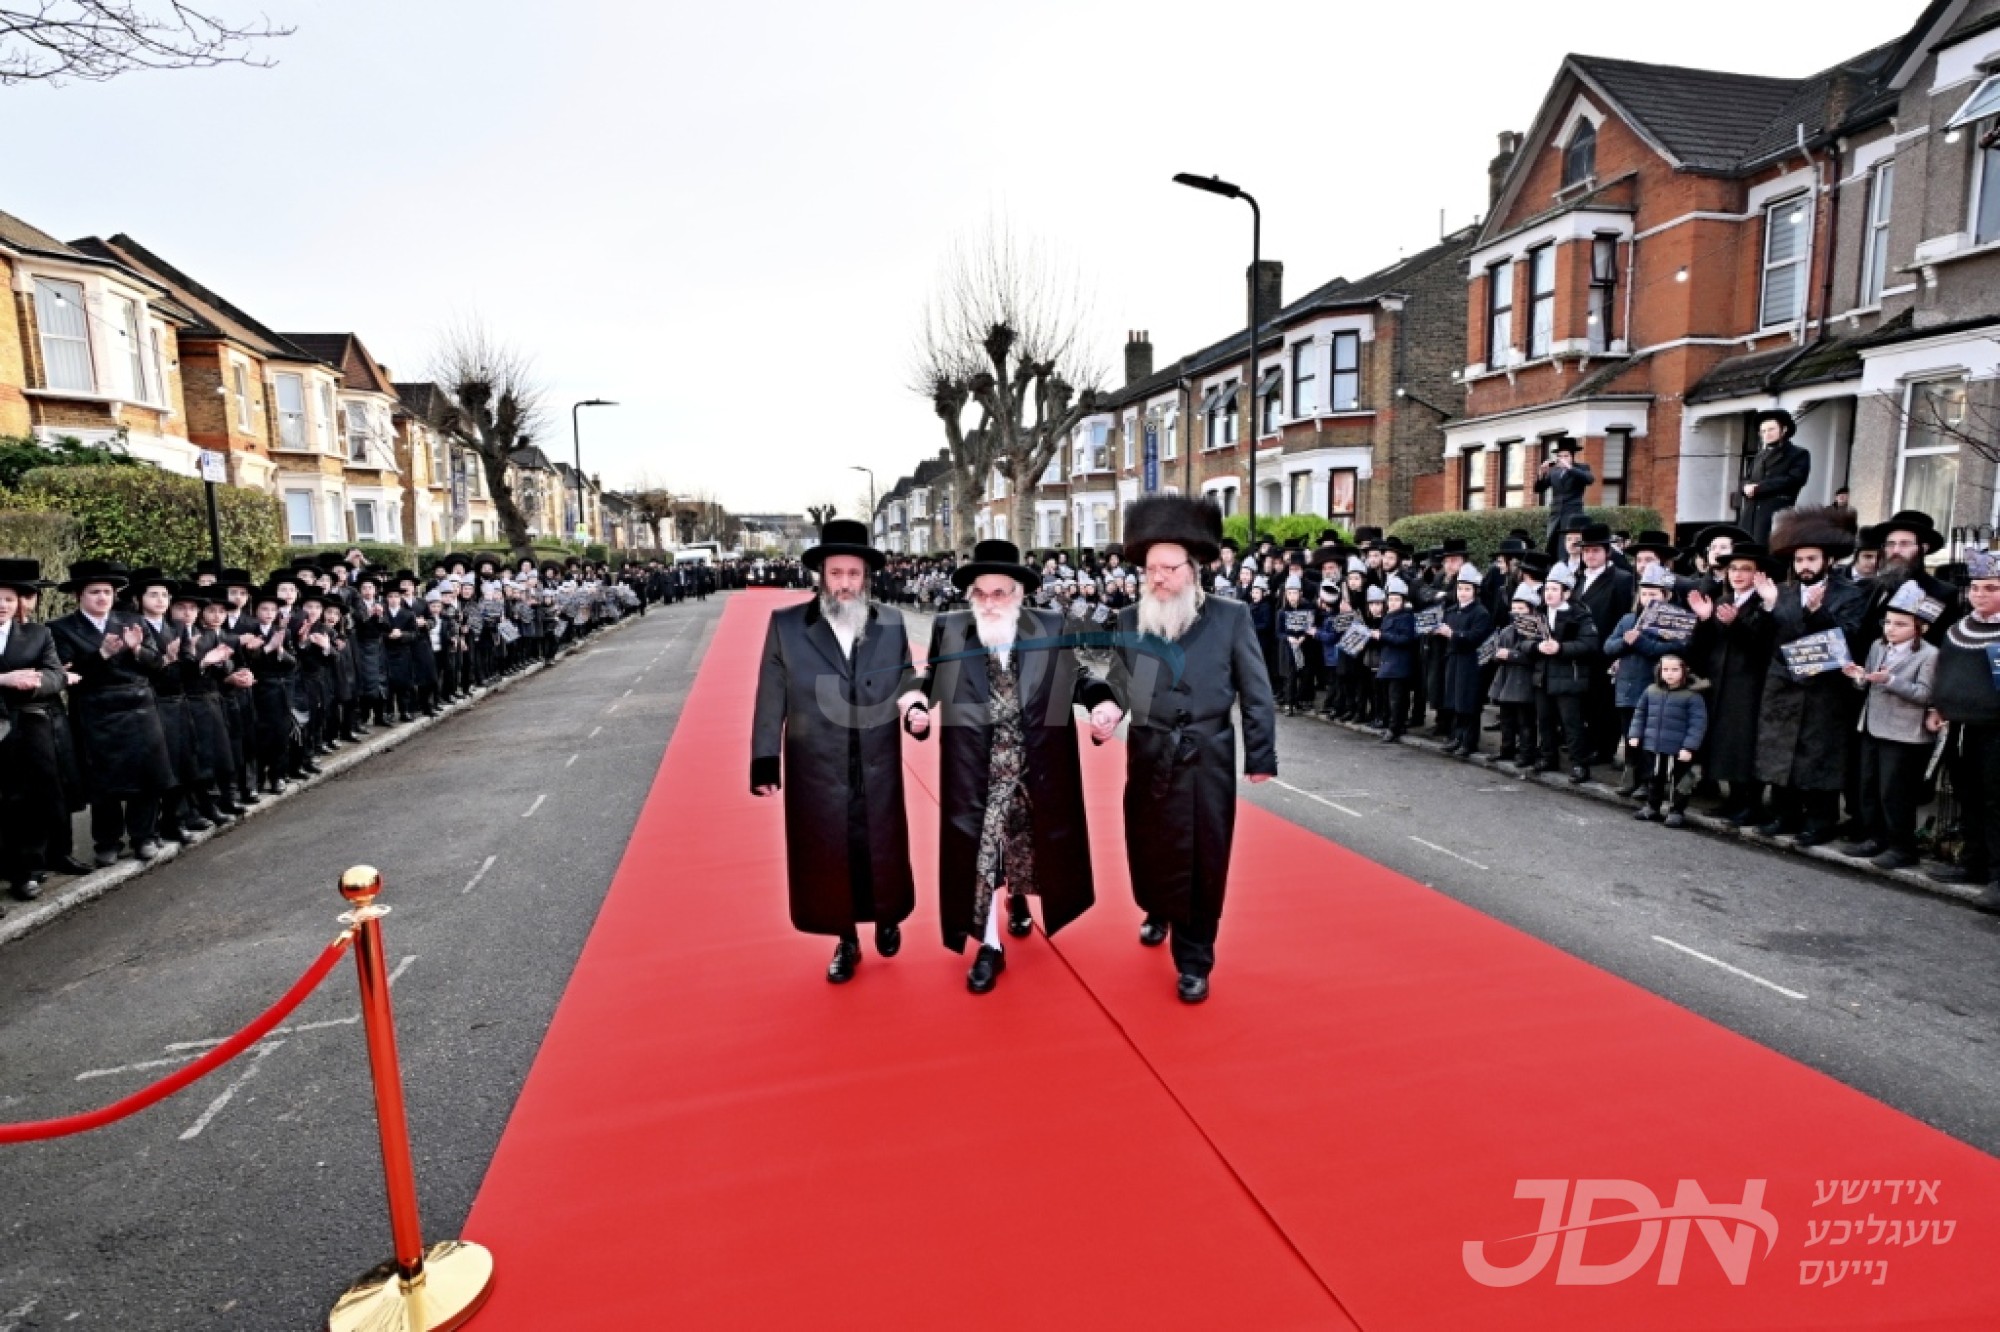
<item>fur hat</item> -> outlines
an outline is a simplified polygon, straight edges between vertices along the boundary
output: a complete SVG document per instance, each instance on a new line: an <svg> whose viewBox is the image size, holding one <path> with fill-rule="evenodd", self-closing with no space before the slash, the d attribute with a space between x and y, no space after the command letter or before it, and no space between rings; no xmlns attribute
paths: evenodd
<svg viewBox="0 0 2000 1332"><path fill-rule="evenodd" d="M1858 540L1858 516L1853 509L1828 506L1796 506L1780 511L1775 518L1770 539L1771 555L1774 560L1788 564L1794 552L1803 548L1819 548L1829 563L1853 554Z"/></svg>
<svg viewBox="0 0 2000 1332"><path fill-rule="evenodd" d="M1165 542L1184 546L1191 560L1203 564L1218 558L1222 536L1220 510L1207 499L1173 495L1146 496L1134 502L1126 512L1122 542L1126 560L1143 565L1151 545Z"/></svg>

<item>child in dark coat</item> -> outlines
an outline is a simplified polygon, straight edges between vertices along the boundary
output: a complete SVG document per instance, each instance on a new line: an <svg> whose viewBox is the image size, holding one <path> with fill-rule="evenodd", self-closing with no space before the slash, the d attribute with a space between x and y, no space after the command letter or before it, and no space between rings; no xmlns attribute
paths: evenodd
<svg viewBox="0 0 2000 1332"><path fill-rule="evenodd" d="M1376 669L1377 695L1384 705L1382 743L1397 743L1407 728L1409 718L1411 681L1415 673L1418 638L1415 613L1409 606L1409 590L1401 578L1391 575L1384 583L1384 614L1379 628L1372 631L1380 651Z"/></svg>
<svg viewBox="0 0 2000 1332"><path fill-rule="evenodd" d="M1629 723L1627 745L1646 781L1645 802L1633 816L1640 821L1658 820L1661 805L1671 791L1671 808L1664 821L1667 827L1684 827L1685 812L1692 789L1691 770L1707 731L1707 704L1693 686L1685 660L1676 653L1661 656L1656 667L1656 682L1642 694Z"/></svg>
<svg viewBox="0 0 2000 1332"><path fill-rule="evenodd" d="M1525 639L1510 618L1497 632L1494 658L1497 665L1490 696L1499 709L1501 725L1500 761L1513 763L1524 771L1534 771L1541 763L1534 683L1534 661L1530 653L1532 641ZM1516 614L1534 615L1541 602L1540 585L1523 578L1512 595L1509 607Z"/></svg>

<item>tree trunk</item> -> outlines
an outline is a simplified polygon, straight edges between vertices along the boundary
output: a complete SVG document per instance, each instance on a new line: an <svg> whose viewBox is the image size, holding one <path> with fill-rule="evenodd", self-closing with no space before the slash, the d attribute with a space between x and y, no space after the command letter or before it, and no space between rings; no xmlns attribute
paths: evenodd
<svg viewBox="0 0 2000 1332"><path fill-rule="evenodd" d="M521 559L533 557L533 546L525 517L515 499L506 476L506 462L483 450L478 451L503 535L508 542L512 561L516 563Z"/></svg>

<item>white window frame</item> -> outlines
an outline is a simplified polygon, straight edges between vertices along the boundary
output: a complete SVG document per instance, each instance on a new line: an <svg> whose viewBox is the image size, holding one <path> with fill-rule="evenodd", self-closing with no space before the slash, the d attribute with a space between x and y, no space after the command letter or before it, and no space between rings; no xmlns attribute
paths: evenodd
<svg viewBox="0 0 2000 1332"><path fill-rule="evenodd" d="M285 513L288 541L296 545L311 545L317 542L317 529L313 491L303 489L287 489L284 493ZM307 521L302 531L296 524L292 505L294 500L302 501Z"/></svg>
<svg viewBox="0 0 2000 1332"><path fill-rule="evenodd" d="M245 363L232 358L230 362L232 391L236 400L236 421L239 430L248 433L252 428L249 388L249 367Z"/></svg>
<svg viewBox="0 0 2000 1332"><path fill-rule="evenodd" d="M350 463L368 465L369 444L372 436L373 427L369 417L368 404L358 401L349 401L341 405L344 426L345 456ZM356 427L357 419L360 423L358 434Z"/></svg>
<svg viewBox="0 0 2000 1332"><path fill-rule="evenodd" d="M170 404L171 396L168 389L160 328L152 327L147 330L147 344L152 378L157 394L151 401L161 405Z"/></svg>
<svg viewBox="0 0 2000 1332"><path fill-rule="evenodd" d="M1969 379L1963 373L1910 380L1904 387L1901 428L1898 439L1894 485L1894 509L1904 509L1908 459L1915 457L1955 456L1962 465L1963 454L1958 440L1914 449L1910 447L1910 437L1915 421L1915 402L1919 391L1935 386L1957 383L1961 396L1969 398ZM1940 526L1948 528L1952 521L1952 514L1935 515ZM1956 481L1952 493L1954 506L1956 502Z"/></svg>
<svg viewBox="0 0 2000 1332"><path fill-rule="evenodd" d="M1958 130L2000 113L2000 74L1989 74L1978 84L1946 125L1945 131Z"/></svg>
<svg viewBox="0 0 2000 1332"><path fill-rule="evenodd" d="M1177 457L1177 441L1178 409L1170 407L1162 415L1160 457L1161 461L1171 461Z"/></svg>
<svg viewBox="0 0 2000 1332"><path fill-rule="evenodd" d="M342 494L336 491L327 494L324 498L324 505L329 524L334 532L333 541L345 541L347 530L346 511Z"/></svg>
<svg viewBox="0 0 2000 1332"><path fill-rule="evenodd" d="M56 391L95 393L97 389L94 354L89 336L89 316L82 284L37 276L33 278L38 333L41 343L44 386ZM81 346L86 382L57 382L50 371L56 360L50 354L50 342L66 346ZM80 332L51 333L51 310L65 310L73 304Z"/></svg>
<svg viewBox="0 0 2000 1332"><path fill-rule="evenodd" d="M305 381L303 375L281 372L273 375L272 390L277 406L278 424L278 448L301 452L308 448L307 433ZM296 386L297 411L287 411L284 389L287 380ZM295 430L287 430L288 423L296 426Z"/></svg>
<svg viewBox="0 0 2000 1332"><path fill-rule="evenodd" d="M1342 330L1331 333L1329 343L1329 410L1336 412L1363 410L1361 354L1361 333L1355 330ZM1352 347L1354 368L1347 370L1340 369L1340 351L1343 346ZM1353 401L1343 404L1339 391L1342 381L1351 377L1353 385Z"/></svg>
<svg viewBox="0 0 2000 1332"><path fill-rule="evenodd" d="M1527 359L1531 361L1548 357L1553 353L1555 340L1559 262L1555 242L1531 248L1526 257L1528 284L1528 334ZM1538 288L1537 281L1544 259L1546 263L1547 289Z"/></svg>
<svg viewBox="0 0 2000 1332"><path fill-rule="evenodd" d="M1292 344L1290 349L1293 399L1293 415L1295 419L1304 419L1318 415L1317 382L1317 346L1314 340L1306 339Z"/></svg>
<svg viewBox="0 0 2000 1332"><path fill-rule="evenodd" d="M321 452L331 455L340 453L342 433L337 419L337 408L333 386L323 381L318 384L317 426L318 438Z"/></svg>
<svg viewBox="0 0 2000 1332"><path fill-rule="evenodd" d="M129 387L131 399L138 402L156 401L148 392L144 350L143 317L139 302L130 298L116 297L120 304L122 318L120 332L127 345Z"/></svg>
<svg viewBox="0 0 2000 1332"><path fill-rule="evenodd" d="M1778 328L1795 322L1804 316L1809 285L1813 222L1810 195L1795 193L1768 203L1763 210L1765 222L1759 285L1760 311L1760 328ZM1769 308L1771 279L1774 272L1787 267L1796 268L1793 308L1777 318ZM1773 240L1779 226L1798 229L1799 240L1793 258L1775 262L1771 258ZM1795 210L1802 214L1796 222L1791 220L1791 213Z"/></svg>
<svg viewBox="0 0 2000 1332"><path fill-rule="evenodd" d="M354 538L357 542L378 540L378 529L377 523L376 502L371 499L357 499L352 502L351 508L354 518ZM365 532L362 517L365 511L368 519Z"/></svg>
<svg viewBox="0 0 2000 1332"><path fill-rule="evenodd" d="M1971 182L1966 230L1975 246L2000 241L2000 226L1990 233L1982 234L1979 225L1988 192L2000 189L2000 146L1990 149L1980 149L1977 141L2000 122L1990 117L1973 126L1971 132L1973 157L1969 167Z"/></svg>
<svg viewBox="0 0 2000 1332"><path fill-rule="evenodd" d="M1893 206L1895 174L1895 159L1891 156L1876 164L1870 174L1862 244L1863 269L1858 303L1863 307L1880 305L1888 268L1888 246L1890 219Z"/></svg>

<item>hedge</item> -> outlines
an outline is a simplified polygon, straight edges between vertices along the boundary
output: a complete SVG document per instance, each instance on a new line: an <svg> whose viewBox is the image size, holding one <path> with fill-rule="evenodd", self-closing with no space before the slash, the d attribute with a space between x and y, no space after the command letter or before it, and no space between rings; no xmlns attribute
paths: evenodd
<svg viewBox="0 0 2000 1332"><path fill-rule="evenodd" d="M82 552L78 542L76 524L67 515L54 512L34 512L12 507L12 497L0 493L0 556L39 560L44 578L58 581L66 574L69 566Z"/></svg>
<svg viewBox="0 0 2000 1332"><path fill-rule="evenodd" d="M1480 564L1489 561L1508 532L1518 527L1527 530L1536 549L1543 547L1550 511L1546 506L1445 512L1410 516L1395 522L1387 532L1420 550L1435 547L1447 538L1461 537L1467 540L1471 557ZM1636 506L1587 507L1586 512L1591 520L1604 523L1617 533L1661 529L1660 515L1653 509Z"/></svg>
<svg viewBox="0 0 2000 1332"><path fill-rule="evenodd" d="M1331 528L1342 531L1343 540L1352 535L1327 519L1312 514L1268 515L1259 514L1257 528L1260 536L1268 536L1282 545L1286 540L1301 539L1308 548L1317 547L1320 533ZM1248 518L1240 512L1223 520L1224 535L1237 541L1240 546L1248 544Z"/></svg>
<svg viewBox="0 0 2000 1332"><path fill-rule="evenodd" d="M119 560L133 567L156 566L173 573L186 573L211 552L203 483L195 479L150 468L118 466L37 468L24 474L17 489L25 507L67 516L72 521L76 549L82 555ZM216 493L224 563L262 573L282 563L285 550L281 506L274 496L238 487L217 486Z"/></svg>

